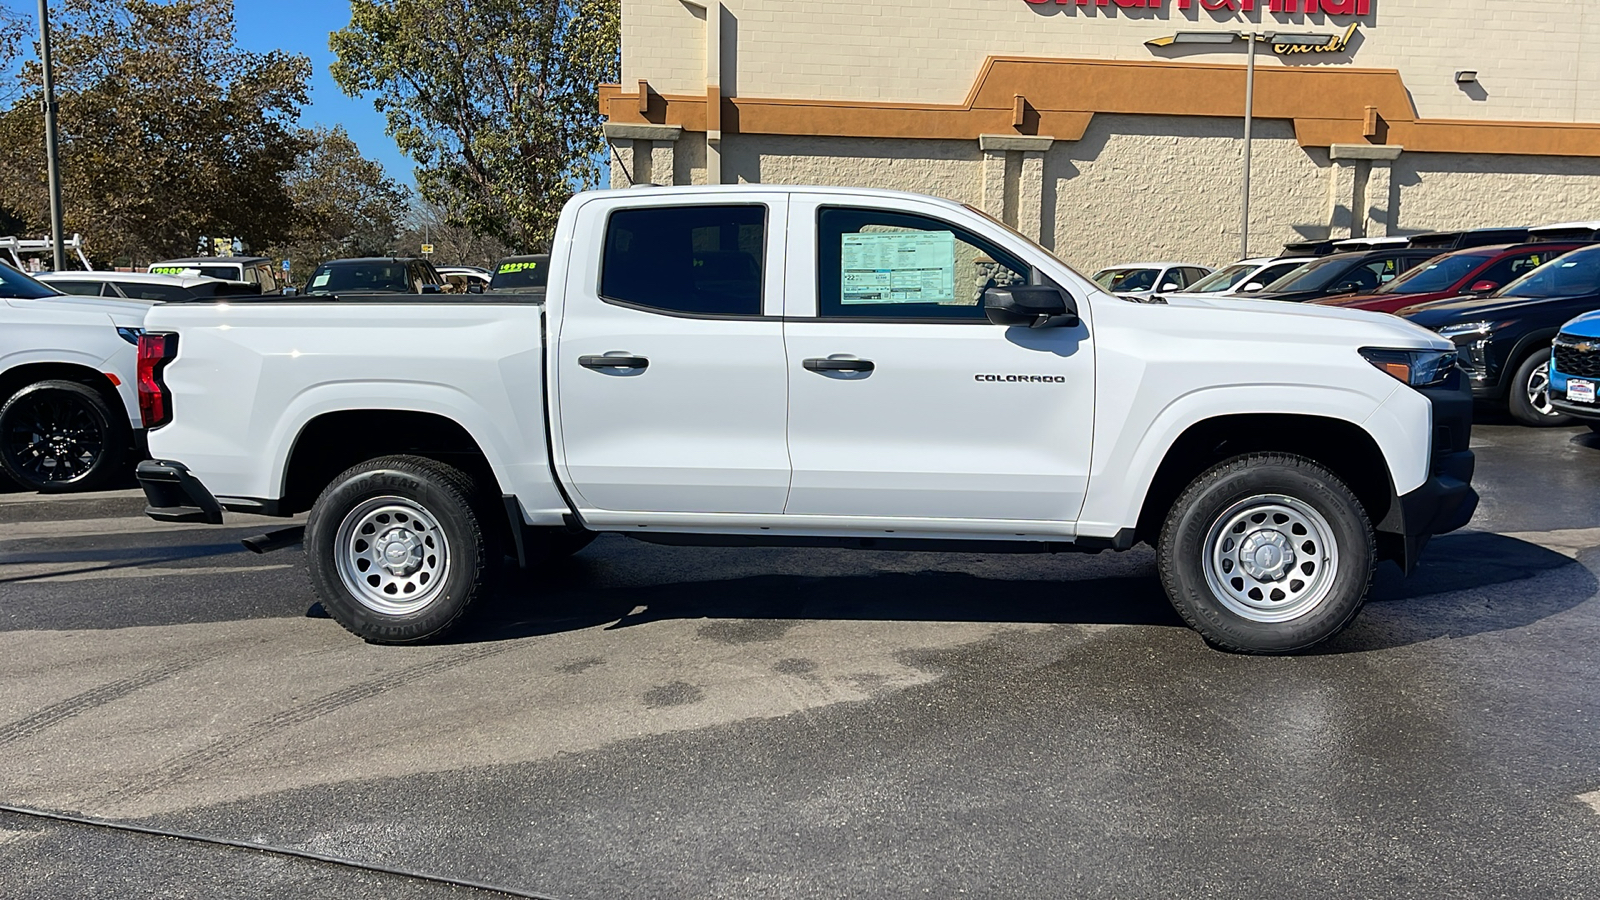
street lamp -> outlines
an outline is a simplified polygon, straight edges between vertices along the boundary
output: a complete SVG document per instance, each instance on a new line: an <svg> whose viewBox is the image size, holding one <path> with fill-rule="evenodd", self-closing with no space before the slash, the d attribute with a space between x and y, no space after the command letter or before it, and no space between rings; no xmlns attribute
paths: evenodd
<svg viewBox="0 0 1600 900"><path fill-rule="evenodd" d="M1244 108L1243 161L1241 225L1241 258L1249 258L1249 223L1252 147L1253 106L1256 43L1266 42L1279 46L1312 47L1325 47L1335 43L1337 36L1329 34L1279 34L1272 32L1248 32L1232 31L1220 32L1180 31L1175 34L1147 41L1148 46L1165 47L1177 44L1229 44L1242 40L1247 44L1246 82Z"/></svg>
<svg viewBox="0 0 1600 900"><path fill-rule="evenodd" d="M65 270L65 256L57 123L57 110L54 88L53 64L48 13L48 0L39 0L39 13L41 36L40 50L44 98L43 107L46 141L47 171L51 216L51 240L53 251L53 270L60 271Z"/></svg>

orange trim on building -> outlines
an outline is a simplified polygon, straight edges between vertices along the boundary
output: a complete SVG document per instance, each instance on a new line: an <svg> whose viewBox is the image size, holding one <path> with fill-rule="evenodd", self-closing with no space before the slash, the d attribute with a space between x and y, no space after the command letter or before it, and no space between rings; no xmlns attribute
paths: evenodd
<svg viewBox="0 0 1600 900"><path fill-rule="evenodd" d="M719 107L710 118L725 133L882 138L976 139L980 134L1013 133L1049 135L1061 140L1079 140L1095 113L1243 117L1244 66L1163 61L1119 61L992 57L986 59L966 99L957 105L757 98L654 94L648 97L649 112L641 114L639 93L623 93L619 85L600 86L600 110L611 122L678 125L691 132L706 132L708 101ZM1367 142L1404 146L1406 151L1600 157L1600 123L1522 122L1418 119L1398 70L1273 66L1256 69L1255 117L1293 121L1298 143L1305 147ZM1018 95L1025 99L1024 125L1013 126ZM1376 135L1370 121L1369 106L1377 109Z"/></svg>

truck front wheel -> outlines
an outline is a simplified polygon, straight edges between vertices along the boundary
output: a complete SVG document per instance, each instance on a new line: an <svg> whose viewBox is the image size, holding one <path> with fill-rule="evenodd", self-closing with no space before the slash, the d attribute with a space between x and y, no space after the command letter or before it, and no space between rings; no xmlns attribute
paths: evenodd
<svg viewBox="0 0 1600 900"><path fill-rule="evenodd" d="M312 584L326 611L346 629L372 643L395 644L416 643L440 637L459 624L473 603L487 592L488 561L495 558L473 479L453 467L421 457L391 456L366 461L342 473L320 494L308 517L305 545Z"/></svg>
<svg viewBox="0 0 1600 900"><path fill-rule="evenodd" d="M1336 475L1309 459L1285 454L1253 454L1230 459L1204 472L1189 485L1169 511L1159 539L1158 563L1165 590L1178 613L1213 646L1235 652L1269 654L1302 651L1336 634L1356 615L1368 592L1375 563L1374 529L1358 499Z"/></svg>

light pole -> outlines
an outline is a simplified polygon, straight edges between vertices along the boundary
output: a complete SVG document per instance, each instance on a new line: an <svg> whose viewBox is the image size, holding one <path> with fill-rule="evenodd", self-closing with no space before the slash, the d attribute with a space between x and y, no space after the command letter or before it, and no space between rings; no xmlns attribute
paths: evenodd
<svg viewBox="0 0 1600 900"><path fill-rule="evenodd" d="M1178 32L1173 35L1146 41L1147 46L1162 48L1177 44L1229 44L1243 39L1247 46L1247 53L1243 123L1243 138L1241 202L1241 259L1249 258L1249 224L1251 189L1252 139L1256 44L1261 41L1283 46L1326 47L1338 41L1335 35L1303 34L1281 35L1270 32L1231 32Z"/></svg>
<svg viewBox="0 0 1600 900"><path fill-rule="evenodd" d="M39 0L39 15L41 35L40 49L44 96L43 106L47 159L47 171L51 218L51 237L54 271L65 270L64 239L57 123L57 107L55 97L48 4L48 0Z"/></svg>

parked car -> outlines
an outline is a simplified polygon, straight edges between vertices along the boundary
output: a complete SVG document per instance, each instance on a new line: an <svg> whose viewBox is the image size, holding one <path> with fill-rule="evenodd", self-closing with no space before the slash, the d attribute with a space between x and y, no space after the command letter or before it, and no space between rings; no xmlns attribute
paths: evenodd
<svg viewBox="0 0 1600 900"><path fill-rule="evenodd" d="M1152 300L1161 295L1180 290L1202 279L1213 271L1210 267L1186 263L1155 262L1126 264L1102 269L1093 276L1094 281L1109 292L1130 300Z"/></svg>
<svg viewBox="0 0 1600 900"><path fill-rule="evenodd" d="M489 288L492 277L491 273L479 267L465 266L435 266L436 270L450 287L452 293L481 293Z"/></svg>
<svg viewBox="0 0 1600 900"><path fill-rule="evenodd" d="M106 271L65 271L41 273L34 277L63 293L81 296L99 296L126 299L165 302L179 302L212 297L257 295L261 293L259 285L195 275L171 275Z"/></svg>
<svg viewBox="0 0 1600 900"><path fill-rule="evenodd" d="M1292 302L1303 302L1329 296L1368 293L1394 280L1403 273L1436 255L1431 251L1395 247L1385 249L1337 253L1309 260L1286 275L1257 292L1238 296Z"/></svg>
<svg viewBox="0 0 1600 900"><path fill-rule="evenodd" d="M1433 301L1471 295L1488 295L1563 253L1588 245L1577 243L1540 243L1497 246L1483 246L1446 253L1412 269L1371 293L1328 297L1310 301L1319 304L1388 312Z"/></svg>
<svg viewBox="0 0 1600 900"><path fill-rule="evenodd" d="M1600 432L1600 402L1597 398L1596 386L1600 384L1600 312L1582 314L1563 324L1553 341L1550 374L1550 398L1554 411L1585 423L1593 430Z"/></svg>
<svg viewBox="0 0 1600 900"><path fill-rule="evenodd" d="M1184 296L1207 295L1219 296L1234 293L1246 293L1258 291L1306 262L1305 257L1264 257L1243 260L1217 270L1176 293Z"/></svg>
<svg viewBox="0 0 1600 900"><path fill-rule="evenodd" d="M263 257L197 257L168 260L155 263L147 268L150 274L181 275L192 274L228 281L242 282L253 285L259 285L261 293L267 295L279 295L285 286L285 277L273 260Z"/></svg>
<svg viewBox="0 0 1600 900"><path fill-rule="evenodd" d="M896 192L839 188L723 185L578 193L561 212L548 293L492 293L473 305L396 294L364 304L358 317L335 304L163 304L151 311L140 378L169 416L150 422L153 459L138 467L155 519L222 523L225 509L288 516L310 510L303 537L312 585L334 619L369 642L410 643L446 634L491 587L503 555L538 562L604 531L669 544L789 544L896 549L960 546L993 552L1121 549L1152 542L1167 594L1187 621L1220 648L1263 653L1297 651L1337 633L1359 609L1378 557L1410 566L1428 538L1464 525L1473 511L1470 397L1449 342L1390 315L1201 297L1145 305L1117 300L1022 235L960 203Z"/></svg>
<svg viewBox="0 0 1600 900"><path fill-rule="evenodd" d="M1410 239L1405 237L1358 237L1360 238L1320 239L1291 242L1284 244L1284 256L1325 256L1336 253L1355 252L1376 249L1393 249L1409 246Z"/></svg>
<svg viewBox="0 0 1600 900"><path fill-rule="evenodd" d="M0 264L0 470L25 489L49 492L95 489L123 470L141 421L136 384L136 346L150 302L65 295L5 264Z"/></svg>
<svg viewBox="0 0 1600 900"><path fill-rule="evenodd" d="M1488 296L1451 299L1400 310L1398 314L1455 342L1459 366L1467 373L1476 399L1506 407L1513 417L1524 424L1540 426L1565 424L1570 420L1551 403L1549 366L1552 342L1564 323L1583 313L1600 309L1600 245L1591 245L1561 255Z"/></svg>
<svg viewBox="0 0 1600 900"><path fill-rule="evenodd" d="M325 262L315 270L305 289L305 294L311 296L326 296L395 293L430 294L446 293L447 283L427 260L419 258L384 258L343 259Z"/></svg>
<svg viewBox="0 0 1600 900"><path fill-rule="evenodd" d="M1590 221L1586 222L1573 222L1553 224L1529 228L1528 242L1580 242L1589 243L1600 241L1600 221Z"/></svg>
<svg viewBox="0 0 1600 900"><path fill-rule="evenodd" d="M497 264L489 290L494 291L542 291L546 289L549 270L550 254L536 254L534 255L513 256L503 259Z"/></svg>
<svg viewBox="0 0 1600 900"><path fill-rule="evenodd" d="M1431 250L1440 253L1477 247L1518 244L1528 241L1529 227L1490 227L1453 231L1443 231L1418 234L1408 238L1407 245L1413 248Z"/></svg>

